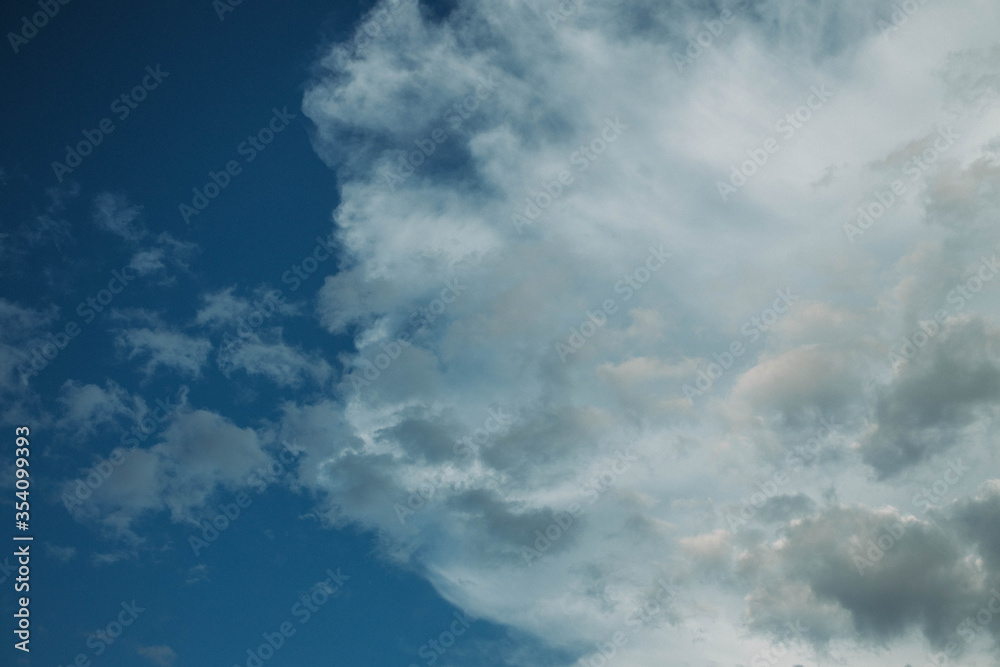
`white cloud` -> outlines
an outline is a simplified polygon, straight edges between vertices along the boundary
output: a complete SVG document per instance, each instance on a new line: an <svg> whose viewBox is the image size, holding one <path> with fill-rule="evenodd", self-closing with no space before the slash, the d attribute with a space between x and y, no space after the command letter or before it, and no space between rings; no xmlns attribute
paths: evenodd
<svg viewBox="0 0 1000 667"><path fill-rule="evenodd" d="M62 547L51 544L46 544L46 553L53 558L63 563L69 562L76 554L76 547Z"/></svg>
<svg viewBox="0 0 1000 667"><path fill-rule="evenodd" d="M88 437L94 434L99 426L110 423L121 417L135 417L136 411L134 407L128 405L130 397L127 391L112 381L107 381L105 389L93 384L82 385L74 380L67 380L62 387L59 401L65 409L57 425L79 437Z"/></svg>
<svg viewBox="0 0 1000 667"><path fill-rule="evenodd" d="M298 387L307 379L321 385L325 384L333 375L332 366L317 352L308 352L284 341L282 322L287 317L300 314L301 307L288 301L280 290L257 289L251 299L237 296L233 287L202 295L202 305L195 316L195 323L217 333L222 332L222 341L219 345L216 360L220 369L227 377L238 371L261 376L283 387Z"/></svg>
<svg viewBox="0 0 1000 667"><path fill-rule="evenodd" d="M140 646L136 649L138 654L156 665L163 667L168 667L177 659L177 654L169 646L164 645L160 646Z"/></svg>
<svg viewBox="0 0 1000 667"><path fill-rule="evenodd" d="M149 359L144 366L144 371L151 376L161 367L174 370L193 377L198 377L212 347L211 342L206 339L191 337L178 332L159 329L137 328L123 330L117 334L116 345L126 352L129 359L148 355Z"/></svg>
<svg viewBox="0 0 1000 667"><path fill-rule="evenodd" d="M495 1L460 4L441 22L401 8L383 36L357 49L332 46L302 104L316 126L316 149L338 172L342 200L334 215L345 268L321 287L316 315L332 333L353 333L359 353L344 356L345 373L370 371L341 380L344 407L289 409L283 434L316 441L300 470L302 484L329 492L328 517L378 529L391 556L410 560L454 603L585 654L593 637L608 637L659 577L674 573L688 587L667 627L635 639L620 659L639 666L670 660L745 662L773 629L761 620L801 602L839 651L861 648L872 634L851 622L857 618L792 581L786 597L761 595L738 572L754 530L730 538L712 508L739 502L827 417L837 424L815 461L795 473L783 492L804 499L784 506L784 529L832 498L848 496L863 517L885 504L909 502L909 486L875 479L882 464L868 453L882 432L953 439L956 451L988 457L989 420L978 404L996 370L983 350L990 336L968 336L961 345L922 350L917 367L930 366L927 386L953 386L970 394L925 431L898 393L922 391L887 362L889 350L935 311L999 236L987 220L992 169L983 162L994 139L998 113L981 101L993 93L995 7L976 2L921 6L919 14L884 39L877 22L893 11L892 2L754 2L698 60L679 73L672 56L687 47L686 30L717 16L694 3L585 3L555 25L525 4ZM615 450L627 444L643 457L642 465L618 478L533 567L525 567L520 550L576 500ZM852 244L843 226L899 177L910 194ZM898 654L864 654L851 664L880 665L935 638L933 628L886 616ZM779 147L725 203L716 185L772 138ZM476 431L495 404L514 415L506 430L471 446L472 455L441 456ZM908 173L907 162L947 125L960 137L946 153ZM691 398L683 390L737 343L742 348L703 395ZM564 363L556 350L610 301L613 307ZM481 77L496 82L496 91L452 123L448 111L474 93ZM710 650L679 636L710 612L714 636ZM393 508L423 485L435 490L403 525ZM927 446L897 470L924 471L943 448ZM790 289L801 297L772 321L775 291ZM984 288L974 307L992 320L1000 295ZM651 249L665 246L673 256L654 272L642 269ZM455 299L434 305L449 279L466 286ZM392 360L383 351L402 333L413 341ZM511 214L537 218L518 229ZM979 348L955 361L952 349ZM433 152L419 151L438 130ZM955 374L983 379L975 387ZM947 346L950 334L928 345Z"/></svg>
<svg viewBox="0 0 1000 667"><path fill-rule="evenodd" d="M214 329L233 329L230 335L248 337L235 329L245 327L251 332L265 323L271 325L278 320L275 316L286 316L298 314L298 307L285 301L278 291L262 289L255 292L251 299L237 296L235 286L208 293L202 296L202 304L195 317L196 324ZM251 322L250 315L255 316Z"/></svg>
<svg viewBox="0 0 1000 667"><path fill-rule="evenodd" d="M261 375L280 386L293 387L301 385L305 378L322 385L332 376L333 370L329 363L317 354L308 354L281 341L279 332L279 340L270 344L251 341L237 341L220 347L217 359L219 368L228 376L238 369L252 375Z"/></svg>
<svg viewBox="0 0 1000 667"><path fill-rule="evenodd" d="M133 269L141 276L146 276L166 272L168 269L187 272L191 258L200 250L197 244L174 239L169 233L164 232L157 236L154 245L142 250L137 251L130 260L129 267ZM175 282L175 278L171 277L161 281L161 285Z"/></svg>
<svg viewBox="0 0 1000 667"><path fill-rule="evenodd" d="M254 429L237 426L227 419L209 411L184 409L178 412L152 446L126 451L123 463L95 490L86 504L74 506L73 511L78 518L99 521L119 534L137 539L132 530L134 520L148 513L167 511L174 522L195 522L216 490L246 487L246 476L269 461L261 438Z"/></svg>
<svg viewBox="0 0 1000 667"><path fill-rule="evenodd" d="M132 203L123 195L106 192L98 195L94 198L93 213L93 219L98 228L116 235L129 242L137 242L147 234L141 220L142 208Z"/></svg>

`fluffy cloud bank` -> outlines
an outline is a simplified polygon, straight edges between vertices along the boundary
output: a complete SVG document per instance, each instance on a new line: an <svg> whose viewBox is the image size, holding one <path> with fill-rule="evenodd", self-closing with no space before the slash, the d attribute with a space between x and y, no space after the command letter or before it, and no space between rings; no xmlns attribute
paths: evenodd
<svg viewBox="0 0 1000 667"><path fill-rule="evenodd" d="M728 8L693 2L573 2L558 6L498 0L459 4L445 16L432 16L414 3L382 2L359 29L379 36L330 46L303 100L319 154L339 173L342 199L333 219L346 256L319 292L317 316L332 334L352 334L358 351L344 358L339 401L287 408L283 428L306 452L300 481L325 494L329 519L380 531L389 554L418 568L452 601L496 620L533 631L587 659L595 637L609 637L664 578L684 583L658 627L629 641L627 664L659 664L663 657L743 665L788 622L805 625L794 651L850 655L852 665L921 660L922 651L944 647L964 615L977 611L998 576L984 522L993 491L934 515L914 517L913 493L957 455L978 465L937 502L943 506L994 476L991 420L998 384L995 314L1000 285L978 270L993 257L997 234L986 222L996 207L998 59L992 31L998 8L985 3L919 4L908 14L890 2L751 2ZM905 533L877 567L860 575L849 554L883 523L905 525ZM750 525L734 527L724 517L741 507L753 509ZM710 626L710 647L684 632ZM788 456L813 438L809 456ZM638 464L615 463L624 449Z"/></svg>
<svg viewBox="0 0 1000 667"><path fill-rule="evenodd" d="M118 348L152 377L168 371L202 382L213 360L225 377L252 377L296 392L264 428L184 404L94 494L79 518L98 517L125 536L145 513L168 512L175 521L195 521L215 491L240 487L278 439L298 453L293 485L314 494L329 526L356 525L379 534L383 556L420 572L460 608L529 633L587 666L612 642L621 665L799 663L827 658L858 666L924 664L930 651L970 659L994 652L1000 622L981 614L1000 584L994 415L1000 380L996 236L1000 61L994 35L1000 8L987 2L919 3L765 0L733 3L480 0L435 15L415 1L383 0L344 43L328 45L304 94L316 152L337 172L341 201L333 217L341 264L316 293L314 318L330 337L353 339L355 350L336 356L291 342L282 318L308 312L260 290L252 301L229 289L208 293L184 331L147 319L117 331ZM147 407L120 388L67 383L59 426L87 433L116 420L141 420ZM94 202L95 225L131 243L147 238L140 210L118 195L104 195ZM0 302L0 318L24 333L0 332L4 350L40 337L57 316ZM130 264L143 276L161 270L172 242L162 239ZM166 665L173 652L150 646L145 657ZM17 380L9 362L0 391L13 393Z"/></svg>

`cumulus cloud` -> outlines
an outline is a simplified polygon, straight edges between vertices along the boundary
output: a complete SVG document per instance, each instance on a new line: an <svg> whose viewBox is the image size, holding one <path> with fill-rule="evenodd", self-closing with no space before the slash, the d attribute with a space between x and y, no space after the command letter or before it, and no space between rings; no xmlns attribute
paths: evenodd
<svg viewBox="0 0 1000 667"><path fill-rule="evenodd" d="M333 375L333 368L319 351L307 351L285 342L282 322L288 317L300 314L301 307L287 301L280 290L259 289L249 298L238 296L231 287L203 295L202 304L195 317L195 324L222 335L216 357L217 366L228 377L238 370L252 376L260 376L282 387L299 387L307 380L323 386Z"/></svg>
<svg viewBox="0 0 1000 667"><path fill-rule="evenodd" d="M147 276L159 274L165 274L168 269L175 271L188 271L189 263L193 256L198 252L199 248L195 243L177 240L166 231L157 236L153 245L135 252L129 263L129 267L136 271L140 276ZM161 280L159 284L167 284L175 282L175 278L169 277Z"/></svg>
<svg viewBox="0 0 1000 667"><path fill-rule="evenodd" d="M286 302L278 290L257 290L250 299L237 295L235 286L207 293L202 296L202 303L196 314L195 321L198 325L208 327L213 330L224 330L245 327L247 332L234 331L230 334L234 336L250 337L253 330L265 323L272 324L278 319L274 316L283 317L298 314L299 308L293 304Z"/></svg>
<svg viewBox="0 0 1000 667"><path fill-rule="evenodd" d="M161 329L136 328L123 330L116 336L116 345L127 354L127 358L149 357L143 368L148 375L152 375L161 367L194 377L198 377L212 347L211 342L206 339L188 336L179 332Z"/></svg>
<svg viewBox="0 0 1000 667"><path fill-rule="evenodd" d="M51 544L46 544L46 553L53 558L62 563L69 562L75 556L77 551L75 547L62 547Z"/></svg>
<svg viewBox="0 0 1000 667"><path fill-rule="evenodd" d="M992 597L1000 577L988 535L978 531L984 518L996 516L996 485L994 481L980 494L920 520L896 510L837 505L787 523L781 538L741 553L738 573L757 588L749 597L747 611L750 627L773 633L799 618L808 629L808 639L822 645L844 636L872 646L885 646L917 628L937 650L960 638L968 620ZM989 628L989 633L996 636L998 628Z"/></svg>
<svg viewBox="0 0 1000 667"><path fill-rule="evenodd" d="M107 381L105 389L93 384L82 385L76 381L68 380L63 386L58 400L65 409L57 425L81 437L92 436L100 425L111 423L123 416L135 416L135 408L129 405L131 398L126 390L112 381Z"/></svg>
<svg viewBox="0 0 1000 667"><path fill-rule="evenodd" d="M976 436L966 431L976 423L991 420L1000 390L1000 367L989 357L988 350L998 334L986 331L982 320L962 318L949 323L932 346L901 366L895 379L878 398L875 405L876 430L861 449L863 457L883 476L891 475L928 457L947 452L957 444L971 440Z"/></svg>
<svg viewBox="0 0 1000 667"><path fill-rule="evenodd" d="M310 354L287 344L280 340L280 332L272 343L250 341L246 342L235 341L220 347L217 359L220 370L228 376L239 369L250 375L260 375L280 386L287 387L298 387L307 379L322 385L332 376L333 370L329 363L317 354Z"/></svg>
<svg viewBox="0 0 1000 667"><path fill-rule="evenodd" d="M264 448L265 442L254 428L238 426L214 412L187 408L178 412L150 446L134 448L122 454L124 460L107 480L95 490L87 503L73 507L71 511L80 519L98 521L122 536L137 538L132 531L133 523L144 514L166 511L175 522L195 522L213 493L221 489L245 488L247 475L271 460Z"/></svg>
<svg viewBox="0 0 1000 667"><path fill-rule="evenodd" d="M969 1L975 21L956 6L925 5L899 30L888 24L892 2L743 2L712 44L692 57L688 39L722 11L701 3L581 2L559 11L534 3L464 2L435 19L413 4L383 3L394 15L379 37L330 46L303 100L318 153L337 171L341 194L333 232L344 251L340 269L319 289L316 317L332 334L353 336L356 352L343 355L338 401L286 407L281 433L309 450L298 471L299 483L323 492L330 523L354 522L380 532L387 555L410 562L454 603L584 655L587 638L611 631L665 572L676 574L695 594L677 602L670 626L711 615L720 661L747 661L751 646L801 618L812 645L938 646L983 591L984 579L950 529L929 518L907 518L907 476L955 453L988 454L994 385L992 316L1000 295L983 285L959 307L947 300L997 238L988 218L998 115L988 104L998 71L984 5ZM874 571L860 578L847 550L883 522L903 522L906 534ZM704 657L665 626L666 642L636 640L629 648L631 665ZM732 535L719 512L775 480L776 494L754 509L756 525ZM903 368L892 364L901 340L945 308L938 332ZM898 179L904 193L857 237L849 226ZM522 555L551 524L560 535L531 566ZM778 147L742 181L732 175L766 145ZM221 299L206 304L205 323L229 318L234 306ZM630 447L642 463L615 470L615 451ZM489 410L500 406L510 417L501 428L486 428ZM884 664L872 652L855 664Z"/></svg>
<svg viewBox="0 0 1000 667"><path fill-rule="evenodd" d="M147 233L141 220L142 208L130 202L128 198L120 194L106 192L95 196L93 204L93 219L96 226L104 231L117 235L126 241L134 243L143 238Z"/></svg>
<svg viewBox="0 0 1000 667"><path fill-rule="evenodd" d="M621 649L627 664L753 664L755 653L801 625L794 659L813 651L868 667L946 646L1000 581L993 417L999 385L996 316L1000 294L981 270L999 239L994 227L997 136L996 8L969 0L946 6L927 3L898 30L887 24L893 2L765 0L734 5L734 20L720 23L721 8L698 2L580 2L555 10L538 2L460 2L440 17L415 4L384 1L374 9L392 12L377 37L328 46L303 97L316 151L337 173L340 195L332 232L343 255L306 309L265 288L243 295L234 287L205 294L187 334L141 312L116 334L118 347L150 375L163 370L198 378L212 353L223 375L247 374L285 389L321 388L284 403L274 424L239 425L218 413L184 407L150 443L134 450L77 514L128 536L137 518L155 511L192 523L218 490L239 488L277 437L300 456L290 484L317 497L316 513L333 526L354 525L376 533L384 556L422 573L446 599L583 662L594 643L630 623L665 580L682 590ZM145 407L116 385L69 382L62 389L60 425L90 433L116 420L141 419ZM56 318L0 300L0 346L8 385L22 346ZM95 224L132 243L145 237L139 208L108 193L95 200ZM287 341L284 318L312 313L328 334L354 343L337 357ZM953 455L979 463L918 517L913 493ZM196 249L164 235L132 255L131 268L146 276L180 264ZM144 658L167 665L176 657L168 647L146 647ZM707 24L724 27L700 51L689 46Z"/></svg>

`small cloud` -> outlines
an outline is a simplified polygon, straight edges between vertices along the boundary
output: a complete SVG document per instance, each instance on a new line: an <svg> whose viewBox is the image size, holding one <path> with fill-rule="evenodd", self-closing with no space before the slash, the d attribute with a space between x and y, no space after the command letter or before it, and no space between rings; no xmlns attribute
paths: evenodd
<svg viewBox="0 0 1000 667"><path fill-rule="evenodd" d="M164 252L162 248L154 248L138 252L132 257L129 267L135 270L140 276L144 276L166 268L163 260L164 256Z"/></svg>
<svg viewBox="0 0 1000 667"><path fill-rule="evenodd" d="M103 193L95 196L93 217L94 223L101 229L121 237L130 242L136 242L147 234L139 219L142 212L142 208L132 203L124 196L111 193Z"/></svg>
<svg viewBox="0 0 1000 667"><path fill-rule="evenodd" d="M809 184L814 188L823 188L832 184L836 176L837 172L842 170L848 166L847 164L840 164L838 165L828 165L825 170L822 177Z"/></svg>
<svg viewBox="0 0 1000 667"><path fill-rule="evenodd" d="M169 667L178 656L169 646L164 645L162 646L156 646L144 647L140 646L137 650L138 654L155 664L164 667Z"/></svg>
<svg viewBox="0 0 1000 667"><path fill-rule="evenodd" d="M102 553L94 554L92 561L94 565L109 565L128 558L128 554L124 552L117 552L115 553Z"/></svg>
<svg viewBox="0 0 1000 667"><path fill-rule="evenodd" d="M46 548L46 553L51 557L61 562L67 562L75 556L76 552L76 547L61 547L47 543Z"/></svg>
<svg viewBox="0 0 1000 667"><path fill-rule="evenodd" d="M185 580L185 584L189 585L208 580L208 569L206 565L202 564L198 564L190 568L187 572L187 576Z"/></svg>
<svg viewBox="0 0 1000 667"><path fill-rule="evenodd" d="M73 380L67 380L60 389L60 395L57 401L65 410L55 425L80 438L92 436L100 426L111 423L123 416L131 416L135 411L127 404L131 401L128 392L119 385L110 380L106 381L105 389L93 384L82 385Z"/></svg>
<svg viewBox="0 0 1000 667"><path fill-rule="evenodd" d="M66 205L80 193L80 185L74 182L46 189L46 194L49 199L49 204L44 213L37 215L33 221L26 226L22 226L23 237L32 247L46 242L51 242L58 246L71 240L70 223L65 219Z"/></svg>
<svg viewBox="0 0 1000 667"><path fill-rule="evenodd" d="M154 245L136 252L131 259L129 267L142 276L163 272L172 267L175 271L189 271L189 264L191 259L199 250L199 246L194 243L177 240L168 233L164 232L157 237ZM173 278L160 283L165 284L173 282Z"/></svg>
<svg viewBox="0 0 1000 667"><path fill-rule="evenodd" d="M231 328L241 324L248 324L247 320L251 315L262 318L264 322L271 322L273 315L290 316L299 314L297 307L282 300L281 290L270 290L262 287L254 292L250 299L235 295L235 287L230 287L202 296L202 306L196 314L196 324L214 329Z"/></svg>
<svg viewBox="0 0 1000 667"><path fill-rule="evenodd" d="M147 375L152 375L160 366L197 377L211 349L211 343L206 339L193 338L177 332L144 328L125 330L119 333L116 343L120 349L127 351L129 360L147 354L150 358L143 368Z"/></svg>

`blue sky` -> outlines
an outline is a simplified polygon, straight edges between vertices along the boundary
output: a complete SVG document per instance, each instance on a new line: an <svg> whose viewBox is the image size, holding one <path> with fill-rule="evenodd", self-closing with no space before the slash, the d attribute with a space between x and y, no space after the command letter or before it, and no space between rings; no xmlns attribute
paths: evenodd
<svg viewBox="0 0 1000 667"><path fill-rule="evenodd" d="M131 283L110 305L116 309L148 309L152 305L166 320L191 320L202 294L232 287L245 298L261 283L281 287L281 276L331 234L330 214L338 202L335 174L316 157L300 105L303 87L321 44L347 36L364 7L349 3L304 3L282 8L245 4L219 18L210 2L183 8L66 5L33 39L3 57L4 82L19 94L5 97L3 113L11 128L3 147L4 296L28 307L59 308L52 331L76 321L82 332L29 384L39 399L23 416L52 413L43 396L53 401L69 377L82 385L112 382L154 405L157 399L175 402L180 387L190 387L189 401L247 424L275 415L279 401L296 395L247 378L229 378L211 369L196 381L166 372L151 378L134 362L115 352L115 324L103 314L88 324L76 306L96 295L140 248L156 247L159 235L168 234L165 268ZM121 443L117 430L135 426L125 420L80 438L52 432L35 445L44 470L36 484L36 556L32 591L34 631L30 658L6 647L3 651L18 664L70 664L81 653L96 664L131 665L169 659L176 665L240 664L286 617L298 597L338 568L351 577L343 592L283 646L269 664L326 664L332 650L341 664L426 664L419 647L448 628L457 610L407 567L390 567L376 558L377 538L362 529L324 529L308 518L311 498L273 485L261 494L250 488L253 502L213 546L196 557L188 539L202 532L161 515L142 518L141 544L125 544L73 519L61 499L61 483L77 479ZM246 160L237 147L269 122L275 107L297 117L239 174L210 207L186 225L177 208L231 159ZM147 235L136 242L90 225L100 193L122 197L142 208L137 221ZM60 183L51 165L104 118L111 118L116 128ZM321 347L331 359L351 346L348 338L325 335L301 316L282 324L299 345ZM469 628L455 654L483 655L508 632L481 619ZM125 601L147 610L110 647L87 637L115 620ZM167 74L125 118L114 100L143 82L148 65ZM36 7L32 2L5 5L2 24L14 26ZM337 264L332 258L301 289L316 289ZM219 490L207 505L210 518L219 504L232 503L236 493ZM4 595L4 611L13 613L13 599Z"/></svg>
<svg viewBox="0 0 1000 667"><path fill-rule="evenodd" d="M477 665L598 666L921 665L943 651L955 665L993 664L1000 635L1000 552L994 527L1000 510L994 418L1000 391L1000 294L995 288L1000 153L998 7L984 2L629 0L327 3L317 2L121 6L17 0L2 8L5 142L0 143L0 422L13 444L15 426L31 427L31 654L6 646L3 665ZM17 608L8 561L0 557L5 629ZM15 456L0 459L0 486L14 495Z"/></svg>

